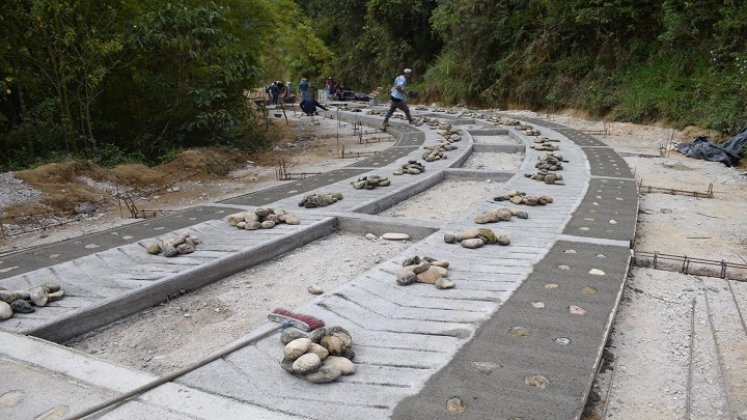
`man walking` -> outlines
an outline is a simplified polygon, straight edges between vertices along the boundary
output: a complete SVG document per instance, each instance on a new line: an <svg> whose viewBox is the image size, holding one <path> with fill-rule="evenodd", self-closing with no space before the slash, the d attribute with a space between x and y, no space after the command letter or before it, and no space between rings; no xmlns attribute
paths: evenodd
<svg viewBox="0 0 747 420"><path fill-rule="evenodd" d="M397 108L398 109L402 110L405 114L410 124L413 124L413 120L411 116L409 108L407 104L407 93L405 89L407 81L407 77L409 77L412 72L410 68L405 68L402 74L396 77L391 91L390 100L391 100L390 107L383 121L383 128L385 129L389 126L388 121Z"/></svg>
<svg viewBox="0 0 747 420"><path fill-rule="evenodd" d="M309 85L306 78L302 78L299 84L299 88L301 95L301 100L305 99L309 95L308 91L309 89Z"/></svg>

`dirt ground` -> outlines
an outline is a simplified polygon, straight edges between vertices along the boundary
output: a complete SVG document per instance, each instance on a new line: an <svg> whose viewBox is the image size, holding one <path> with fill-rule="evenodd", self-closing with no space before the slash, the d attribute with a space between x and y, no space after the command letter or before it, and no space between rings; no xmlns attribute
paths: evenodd
<svg viewBox="0 0 747 420"><path fill-rule="evenodd" d="M747 310L747 284L643 268L632 269L607 347L603 369L596 380L585 419L640 419L694 419L747 418L747 331L743 315ZM262 321L268 309L313 299L306 288L315 284L326 291L400 251L405 244L376 240L366 247L367 240L351 234L338 234L126 319L68 345L107 360L158 373L186 365L244 333ZM545 118L576 129L604 132L595 135L622 155L643 185L706 192L711 184L715 195L711 199L662 194L641 194L635 249L747 264L747 179L743 169L726 168L722 164L694 160L673 152L662 158L659 149L690 135L694 130L685 133L664 127L587 120L574 113L550 115L522 112L527 116ZM269 164L281 155L291 172L320 172L342 167L392 144L385 142L360 145L350 126L323 118L295 120L296 139L279 139L274 154L240 157L224 167L222 174L208 173L196 180L186 177L168 185L146 168L131 168L157 180L130 188L138 192L137 208L174 209L204 203L275 185L275 168ZM60 227L0 240L0 252L46 243L130 222L121 216L109 189L112 178L96 169L75 167L68 179L83 179L81 198L100 206L95 215ZM436 188L389 210L389 216L419 218L444 217L433 211L449 200L450 187L444 183L442 195ZM335 248L349 251L342 264L324 264L325 259ZM508 169L513 163L502 159L498 162L474 161L486 169ZM17 206L51 206L41 197ZM278 271L271 284L261 280ZM342 145L352 158L341 159ZM27 182L42 189L45 174L39 183ZM477 195L485 184L473 184Z"/></svg>

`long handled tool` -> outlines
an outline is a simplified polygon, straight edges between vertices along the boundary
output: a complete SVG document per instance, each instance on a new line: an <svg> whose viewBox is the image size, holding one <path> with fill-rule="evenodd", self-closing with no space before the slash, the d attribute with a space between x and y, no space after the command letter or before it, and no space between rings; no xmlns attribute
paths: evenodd
<svg viewBox="0 0 747 420"><path fill-rule="evenodd" d="M293 327L306 331L310 331L324 326L324 322L316 317L294 313L284 309L277 308L268 315L268 319L279 324L279 325L260 335L241 340L206 357L192 364L143 385L128 392L108 400L66 418L66 420L78 420L114 405L123 402L132 397L141 394L184 375L255 342L265 338L284 328Z"/></svg>

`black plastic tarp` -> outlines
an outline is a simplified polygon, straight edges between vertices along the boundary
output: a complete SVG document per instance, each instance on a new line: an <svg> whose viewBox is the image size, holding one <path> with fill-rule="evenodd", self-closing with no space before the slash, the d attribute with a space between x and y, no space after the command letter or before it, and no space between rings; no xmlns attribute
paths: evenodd
<svg viewBox="0 0 747 420"><path fill-rule="evenodd" d="M733 166L737 165L742 156L747 145L747 125L739 131L735 137L719 145L716 144L706 137L697 137L690 144L681 143L676 146L676 150L690 157L698 159L720 162L728 166Z"/></svg>

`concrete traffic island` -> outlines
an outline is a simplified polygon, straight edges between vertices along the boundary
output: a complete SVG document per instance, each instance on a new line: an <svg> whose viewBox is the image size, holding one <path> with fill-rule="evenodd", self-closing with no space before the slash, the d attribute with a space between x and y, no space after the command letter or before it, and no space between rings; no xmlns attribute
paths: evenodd
<svg viewBox="0 0 747 420"><path fill-rule="evenodd" d="M43 266L3 280L1 285L22 286L32 278L56 280L69 294L52 316L0 325L2 330L61 340L123 317L138 304L153 305L178 288L198 287L338 230L408 233L414 242L406 251L296 309L342 327L355 339L355 373L327 384L312 384L288 374L280 366L284 347L277 332L108 411L111 417L284 418L347 418L356 419L399 418L471 418L579 418L593 379L625 279L637 208L637 191L631 174L611 149L559 126L518 130L512 126L498 127L489 120L499 116L464 118L445 113L431 113L422 116L449 121L452 130L464 125L485 127L461 131L461 143L444 159L424 163L427 170L417 177L393 177L389 187L355 190L349 183L367 174L395 172L404 160L419 159L424 147L435 148L443 138L436 130L393 122L388 131L399 139L388 152L339 170L215 204L223 212L212 219L179 228L202 238L196 252L173 259L149 259L143 246L149 238L101 250L55 265ZM2 382L0 397L17 395L14 406L0 408L3 418L23 418L22 412L39 414L58 408L65 416L152 380L154 376L100 362L71 350L37 340L3 332L3 367L16 372L13 383ZM495 190L452 221L429 222L383 218L375 215L446 180L466 178L501 179ZM496 208L492 198L516 190L535 197L552 196L552 205L523 207L528 217L498 222L499 230L510 238L510 245L469 249L444 243L444 233L476 229L475 218ZM408 257L434 255L449 261L448 278L456 287L441 289L420 281L403 287L395 281ZM543 152L532 149L535 131L554 139L567 163L563 165L564 185L549 185L524 178L522 173L532 169ZM300 223L245 233L221 220L228 214L260 208L294 208ZM521 144L524 158L516 173L458 169L478 147L512 147ZM299 199L316 191L340 191L346 198L329 207L298 208ZM32 364L65 379L49 385L27 385L22 374ZM471 134L507 136L517 144L475 144ZM379 118L343 112L338 118L379 127ZM43 403L37 396L57 388L68 390ZM115 371L126 381L109 383L101 376ZM259 337L273 326L267 324L247 335ZM83 371L69 364L97 366ZM9 345L26 350L5 350ZM47 351L58 356L44 359Z"/></svg>

